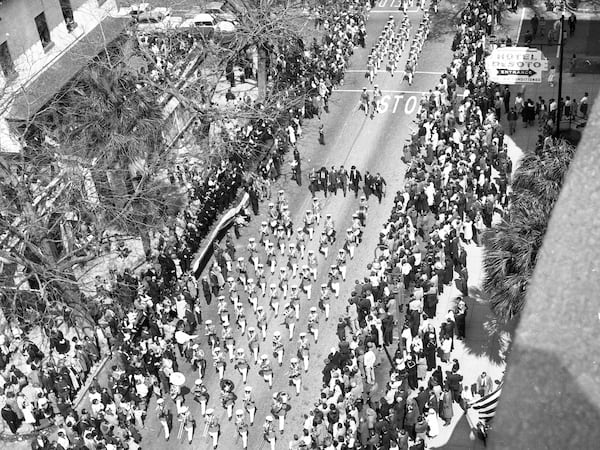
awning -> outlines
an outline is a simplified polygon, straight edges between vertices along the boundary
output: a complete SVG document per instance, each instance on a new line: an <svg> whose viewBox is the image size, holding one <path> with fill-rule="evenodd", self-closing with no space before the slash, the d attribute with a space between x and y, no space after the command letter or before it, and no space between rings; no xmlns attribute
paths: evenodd
<svg viewBox="0 0 600 450"><path fill-rule="evenodd" d="M68 49L34 80L21 88L19 92L15 94L13 104L7 116L7 120L23 122L29 119L51 100L51 98L85 66L109 44L115 40L122 32L131 18L124 18L108 17Z"/></svg>

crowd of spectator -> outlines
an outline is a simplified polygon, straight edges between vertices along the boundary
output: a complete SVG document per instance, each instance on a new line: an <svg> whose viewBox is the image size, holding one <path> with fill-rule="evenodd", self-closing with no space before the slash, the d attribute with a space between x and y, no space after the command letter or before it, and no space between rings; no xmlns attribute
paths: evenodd
<svg viewBox="0 0 600 450"><path fill-rule="evenodd" d="M490 393L496 387L488 374L482 372L472 386L464 385L460 362L452 354L456 340L465 339L469 291L466 253L470 247L482 245L482 233L492 226L494 214L502 212L508 203L511 163L504 140L504 132L493 107L493 101L502 88L489 82L484 67L484 40L489 3L471 0L463 11L453 45L454 59L433 90L423 96L417 117L418 129L405 149L404 159L408 166L405 176L405 187L397 193L389 220L383 225L375 258L367 267L367 277L357 281L348 301L348 314L338 329L339 343L324 362L322 395L306 418L302 431L290 444L290 448L338 448L418 449L425 447L453 417L455 403L465 409L473 398ZM378 386L376 368L384 355L381 348L393 345L394 312L399 308L401 315L399 340L391 357L391 369L384 386ZM438 308L439 297L454 284L459 295L452 299L450 309L442 311ZM457 97L457 86L464 87L464 97Z"/></svg>
<svg viewBox="0 0 600 450"><path fill-rule="evenodd" d="M233 138L224 136L243 150L205 171L185 165L170 172L171 181L188 187L189 202L175 220L155 236L153 250L145 269L137 275L128 269L121 273L111 269L106 279L97 279L97 297L90 299L90 313L98 325L91 335L66 337L58 327L48 330L50 345L44 352L26 338L17 325L1 336L2 388L2 416L10 431L16 435L23 423L31 424L30 431L54 422L58 427L57 435L39 433L31 445L36 449L60 448L129 449L139 448L149 402L154 397L179 399L168 375L178 370L178 354L189 360L192 345L184 346L202 321L202 308L199 300L202 287L192 270L193 257L218 216L230 205L242 186L250 193L252 210L258 214L258 200L270 196L269 180L280 175L283 153L294 146L301 133L301 120L312 116L316 112L312 99L302 107L281 111L271 119L252 120L235 129ZM323 44L314 42L310 48L302 46L302 50L281 48L275 57L271 75L275 86L289 89L289 95L320 96L324 83L330 96L332 87L343 83L343 72L354 45L360 42L360 28L364 28L363 5L359 2L348 1L335 5L330 17L323 13ZM266 181L248 174L248 156L256 154L256 149L266 147L269 151L259 166L259 173ZM104 356L110 360L106 384L88 376L94 366ZM154 40L146 43L157 59L157 67L169 70L168 61L160 58L167 44ZM78 410L74 402L80 390L87 382L89 386L83 409Z"/></svg>

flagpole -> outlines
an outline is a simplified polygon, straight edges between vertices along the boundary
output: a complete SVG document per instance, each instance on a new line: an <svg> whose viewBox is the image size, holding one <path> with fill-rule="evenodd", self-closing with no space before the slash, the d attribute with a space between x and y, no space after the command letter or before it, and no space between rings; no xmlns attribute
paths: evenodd
<svg viewBox="0 0 600 450"><path fill-rule="evenodd" d="M557 107L556 118L556 122L555 137L559 137L560 133L561 107L562 87L563 77L563 66L564 44L564 14L561 14L560 23L560 29L559 52L559 74Z"/></svg>

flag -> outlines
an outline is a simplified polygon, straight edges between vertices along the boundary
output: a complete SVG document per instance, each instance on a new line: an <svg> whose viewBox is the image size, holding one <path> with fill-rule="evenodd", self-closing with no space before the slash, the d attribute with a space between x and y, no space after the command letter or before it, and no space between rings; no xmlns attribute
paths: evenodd
<svg viewBox="0 0 600 450"><path fill-rule="evenodd" d="M496 390L470 404L467 409L466 414L467 419L474 435L485 441L487 437L487 432L489 428L489 423L495 415L502 388L502 383Z"/></svg>
<svg viewBox="0 0 600 450"><path fill-rule="evenodd" d="M475 413L478 420L487 423L494 417L501 393L502 385L500 385L496 390L471 404L468 409L472 409Z"/></svg>

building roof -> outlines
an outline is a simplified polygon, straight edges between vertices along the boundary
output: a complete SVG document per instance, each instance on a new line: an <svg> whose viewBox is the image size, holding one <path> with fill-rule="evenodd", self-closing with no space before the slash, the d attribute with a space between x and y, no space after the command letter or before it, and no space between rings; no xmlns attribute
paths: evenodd
<svg viewBox="0 0 600 450"><path fill-rule="evenodd" d="M8 120L20 122L26 121L50 101L52 97L86 65L91 59L99 54L105 47L116 39L123 31L131 19L128 18L107 17L86 35L73 44L34 80L23 86L15 96L11 109L7 116Z"/></svg>

